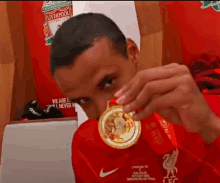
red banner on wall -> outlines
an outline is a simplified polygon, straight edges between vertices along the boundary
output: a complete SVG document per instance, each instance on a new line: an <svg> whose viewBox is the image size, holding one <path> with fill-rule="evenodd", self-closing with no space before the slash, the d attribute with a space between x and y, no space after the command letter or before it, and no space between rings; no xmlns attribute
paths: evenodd
<svg viewBox="0 0 220 183"><path fill-rule="evenodd" d="M33 69L35 81L37 99L39 102L42 109L49 105L55 106L61 110L65 116L72 117L76 117L75 107L74 103L71 103L62 93L57 86L53 78L50 73L49 67L50 51L51 38L52 38L56 31L63 22L72 16L72 1L23 1L22 3L25 23L25 27L27 32L30 52L31 58L33 65Z"/></svg>

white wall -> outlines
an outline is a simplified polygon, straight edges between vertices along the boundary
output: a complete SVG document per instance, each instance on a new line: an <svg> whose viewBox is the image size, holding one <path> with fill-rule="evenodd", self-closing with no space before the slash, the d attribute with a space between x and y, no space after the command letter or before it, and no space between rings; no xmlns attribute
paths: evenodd
<svg viewBox="0 0 220 183"><path fill-rule="evenodd" d="M75 109L77 113L78 123L78 127L89 118L87 116L83 110L80 105L76 104L75 105Z"/></svg>
<svg viewBox="0 0 220 183"><path fill-rule="evenodd" d="M100 13L104 14L113 20L119 27L125 35L128 38L132 38L138 46L139 48L140 44L140 37L138 25L134 3L134 1L73 1L73 16L83 13L93 12Z"/></svg>
<svg viewBox="0 0 220 183"><path fill-rule="evenodd" d="M134 3L134 1L72 1L73 3L73 16L83 13L93 12L100 13L104 14L110 18L117 24L124 34L125 34L126 38L130 38L133 39L139 48L140 50L140 37L139 30ZM78 122L79 126L85 121L88 119L88 118L85 113L82 109L77 103L76 106L76 110L78 114Z"/></svg>

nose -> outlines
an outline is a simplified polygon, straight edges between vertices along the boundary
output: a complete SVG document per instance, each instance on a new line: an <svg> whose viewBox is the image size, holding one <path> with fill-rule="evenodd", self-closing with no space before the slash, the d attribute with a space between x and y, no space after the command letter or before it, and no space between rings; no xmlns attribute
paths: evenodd
<svg viewBox="0 0 220 183"><path fill-rule="evenodd" d="M99 98L94 101L95 109L97 114L95 115L97 115L97 119L101 118L100 117L107 108L107 103L109 99L110 101L110 97L108 100L108 98L104 99L106 98Z"/></svg>
<svg viewBox="0 0 220 183"><path fill-rule="evenodd" d="M114 95L112 94L113 95L108 95L104 94L106 95L102 95L96 96L93 100L93 110L95 114L96 120L99 120L100 117L107 108L107 104L109 100L113 98Z"/></svg>
<svg viewBox="0 0 220 183"><path fill-rule="evenodd" d="M89 119L95 120L99 120L100 117L107 108L107 105L108 101L114 97L114 94L107 94L106 96L106 92L104 96L104 94L100 95L97 95L91 99L91 104L87 107L84 108L84 110L87 115Z"/></svg>

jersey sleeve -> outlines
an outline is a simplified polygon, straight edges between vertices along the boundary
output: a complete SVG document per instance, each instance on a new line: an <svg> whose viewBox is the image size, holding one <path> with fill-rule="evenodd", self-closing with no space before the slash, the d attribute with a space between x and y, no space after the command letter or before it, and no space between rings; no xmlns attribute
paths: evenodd
<svg viewBox="0 0 220 183"><path fill-rule="evenodd" d="M220 172L220 136L218 136L218 137L212 144L208 145L204 144L206 152L206 157L205 155L204 161L205 161L211 164ZM220 100L220 95L204 95L204 97L209 105L209 106L212 110L219 118L220 120L220 106L219 108Z"/></svg>
<svg viewBox="0 0 220 183"><path fill-rule="evenodd" d="M215 167L216 170L220 172L220 135L212 144L208 145L207 146L202 138L202 137L197 134L195 134L188 132L182 127L178 126L179 127L175 127L175 131L177 135L178 142L180 145L182 147L193 154L202 159L203 161L208 163Z"/></svg>
<svg viewBox="0 0 220 183"><path fill-rule="evenodd" d="M188 150L184 149L183 147L179 147L181 153L181 149L182 151L182 156L180 160L179 158L179 168L178 172L183 171L181 172L183 179L181 179L181 181L183 183L193 182L200 183L216 183L220 182L220 174L216 169L216 168L209 163L201 159L197 156L192 153Z"/></svg>
<svg viewBox="0 0 220 183"><path fill-rule="evenodd" d="M213 165L218 171L219 173L220 171L220 136L218 136L218 137L212 144L205 146L207 153L204 159L204 161L205 161Z"/></svg>
<svg viewBox="0 0 220 183"><path fill-rule="evenodd" d="M179 144L186 149L200 158L214 166L218 170L220 170L220 137L217 138L212 144L208 145L206 145L204 141L200 135L188 132L183 126L180 126L174 125L175 131L176 136ZM209 106L216 115L220 118L220 109L218 105L220 102L220 95L203 95L205 99Z"/></svg>

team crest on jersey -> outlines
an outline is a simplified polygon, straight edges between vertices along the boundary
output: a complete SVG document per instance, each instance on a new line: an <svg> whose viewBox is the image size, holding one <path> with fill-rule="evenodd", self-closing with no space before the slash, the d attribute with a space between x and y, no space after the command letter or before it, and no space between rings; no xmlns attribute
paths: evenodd
<svg viewBox="0 0 220 183"><path fill-rule="evenodd" d="M65 21L73 16L72 5L72 1L44 1L43 3L42 10L43 14L44 12L45 19L45 23L43 24L44 28L43 30L44 32L45 37L46 45L50 45L52 42L52 38L55 34L57 30L62 24Z"/></svg>
<svg viewBox="0 0 220 183"><path fill-rule="evenodd" d="M177 171L176 164L178 156L178 149L174 150L172 154L165 154L163 157L164 160L163 164L163 168L167 171L167 175L163 178L163 183L174 183L179 180L178 179L176 176Z"/></svg>
<svg viewBox="0 0 220 183"><path fill-rule="evenodd" d="M201 1L203 5L201 7L202 9L206 9L207 8L212 7L215 11L220 12L220 1Z"/></svg>

